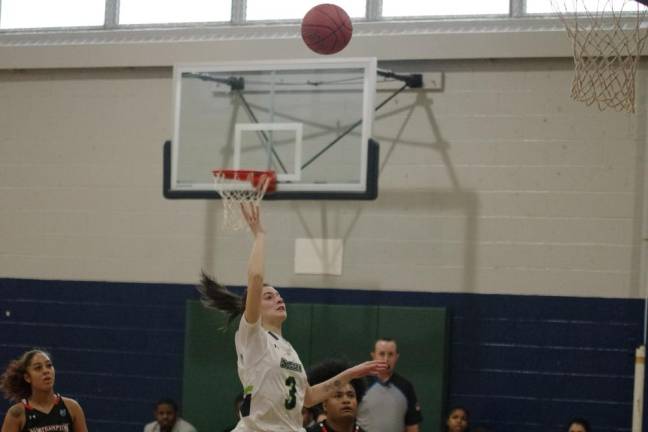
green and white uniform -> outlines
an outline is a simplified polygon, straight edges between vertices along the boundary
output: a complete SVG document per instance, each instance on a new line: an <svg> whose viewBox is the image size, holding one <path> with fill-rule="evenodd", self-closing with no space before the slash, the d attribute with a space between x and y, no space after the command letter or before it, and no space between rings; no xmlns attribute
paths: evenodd
<svg viewBox="0 0 648 432"><path fill-rule="evenodd" d="M245 397L241 412L242 417L233 432L303 432L301 411L307 386L307 377L298 355L289 342L278 335L262 328L260 318L255 324L249 324L242 316L235 338L238 372L239 378L245 390Z"/></svg>

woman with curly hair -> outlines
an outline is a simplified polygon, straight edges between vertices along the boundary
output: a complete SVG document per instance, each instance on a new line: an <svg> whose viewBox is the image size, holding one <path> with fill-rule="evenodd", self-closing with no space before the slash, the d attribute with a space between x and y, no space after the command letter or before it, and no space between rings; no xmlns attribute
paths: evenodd
<svg viewBox="0 0 648 432"><path fill-rule="evenodd" d="M54 391L55 377L55 371L50 354L43 350L34 349L24 353L17 359L11 361L0 378L0 387L6 399L16 403L10 407L5 416L1 432L88 432L84 413L81 407L75 400L63 397Z"/></svg>

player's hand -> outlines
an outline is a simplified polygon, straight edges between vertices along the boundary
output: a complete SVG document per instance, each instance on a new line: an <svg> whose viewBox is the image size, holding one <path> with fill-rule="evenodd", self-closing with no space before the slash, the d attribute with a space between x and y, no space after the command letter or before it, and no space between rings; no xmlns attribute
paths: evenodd
<svg viewBox="0 0 648 432"><path fill-rule="evenodd" d="M369 375L377 375L388 370L388 366L385 361L377 360L372 360L361 363L348 369L347 369L350 379L360 378Z"/></svg>
<svg viewBox="0 0 648 432"><path fill-rule="evenodd" d="M265 233L264 229L261 223L260 212L260 208L258 204L249 202L245 203L241 203L241 211L251 231L255 237L260 233Z"/></svg>

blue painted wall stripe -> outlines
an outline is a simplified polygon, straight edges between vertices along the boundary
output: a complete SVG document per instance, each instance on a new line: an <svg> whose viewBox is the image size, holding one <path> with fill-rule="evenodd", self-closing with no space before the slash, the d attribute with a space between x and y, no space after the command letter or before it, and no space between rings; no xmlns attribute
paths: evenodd
<svg viewBox="0 0 648 432"><path fill-rule="evenodd" d="M512 432L522 428L532 432L560 431L567 419L576 415L588 416L598 431L629 431L635 348L643 338L643 301L635 299L616 299L373 291L292 288L281 290L286 302L365 305L436 306L448 308L451 317L450 404L463 404L471 409L473 422L484 424L500 432ZM65 394L79 399L86 411L92 432L141 432L143 425L152 419L152 403L161 396L180 398L184 343L185 301L198 298L192 285L0 279L0 360L4 363L34 345L52 349L58 370L58 388ZM8 405L0 404L3 413Z"/></svg>

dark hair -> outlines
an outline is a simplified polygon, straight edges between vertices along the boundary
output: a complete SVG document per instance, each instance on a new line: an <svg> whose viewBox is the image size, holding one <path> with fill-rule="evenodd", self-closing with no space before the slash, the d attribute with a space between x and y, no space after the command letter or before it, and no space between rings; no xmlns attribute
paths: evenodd
<svg viewBox="0 0 648 432"><path fill-rule="evenodd" d="M572 424L580 424L585 430L585 432L592 432L591 429L589 421L584 418L579 417L573 418L568 422L566 430L568 432Z"/></svg>
<svg viewBox="0 0 648 432"><path fill-rule="evenodd" d="M373 350L375 350L375 345L376 343L381 341L394 343L394 344L396 348L396 353L398 353L398 344L396 340L392 338L386 337L380 337L374 342L374 346Z"/></svg>
<svg viewBox="0 0 648 432"><path fill-rule="evenodd" d="M28 398L32 394L31 385L24 379L24 375L27 371L27 369L31 363L34 356L40 353L46 355L51 361L52 357L46 350L35 348L24 353L18 358L10 361L0 378L0 386L5 398L11 401L16 402L22 399Z"/></svg>
<svg viewBox="0 0 648 432"><path fill-rule="evenodd" d="M330 359L322 361L308 370L308 381L310 385L315 385L330 379L349 368L349 364L341 360ZM354 389L358 403L360 403L366 392L366 384L365 380L361 378L350 380L350 383Z"/></svg>
<svg viewBox="0 0 648 432"><path fill-rule="evenodd" d="M156 402L154 406L154 410L158 410L156 409L161 405L168 405L172 407L175 413L178 413L179 409L178 404L173 399L169 398L161 398Z"/></svg>
<svg viewBox="0 0 648 432"><path fill-rule="evenodd" d="M316 405L306 408L310 413L311 417L313 421L317 422L318 417L323 414L324 414L324 410L322 405L321 403Z"/></svg>
<svg viewBox="0 0 648 432"><path fill-rule="evenodd" d="M225 286L220 284L213 278L209 276L203 271L201 274L201 283L197 288L201 295L201 301L204 306L217 309L229 315L228 321L228 325L233 322L236 318L244 312L245 308L245 303L247 291L245 291L242 297L235 294L228 290Z"/></svg>
<svg viewBox="0 0 648 432"><path fill-rule="evenodd" d="M460 410L464 412L466 416L466 419L469 424L470 416L470 412L465 407L457 405L458 406L453 406L448 410L447 410L445 418L446 422L454 412ZM446 428L447 430L447 425Z"/></svg>
<svg viewBox="0 0 648 432"><path fill-rule="evenodd" d="M454 405L456 406L452 406L451 408L447 410L446 418L448 418L454 411L461 410L465 413L467 417L471 417L470 416L469 410L464 407L459 405Z"/></svg>

